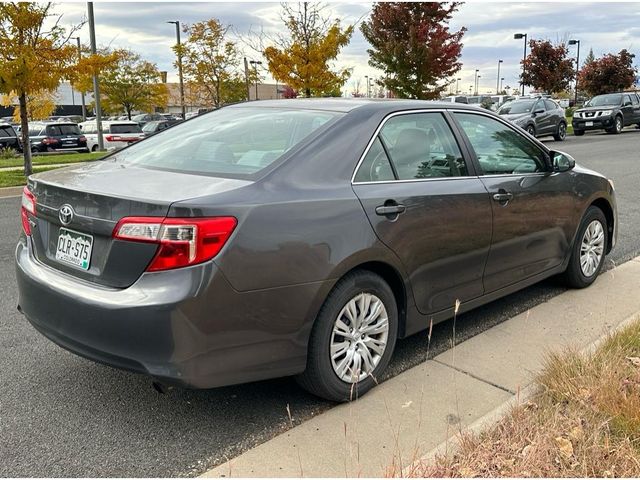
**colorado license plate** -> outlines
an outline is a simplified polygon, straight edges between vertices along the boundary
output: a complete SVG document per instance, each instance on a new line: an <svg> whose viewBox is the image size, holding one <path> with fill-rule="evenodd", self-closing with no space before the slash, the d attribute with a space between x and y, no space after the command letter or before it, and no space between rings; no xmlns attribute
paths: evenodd
<svg viewBox="0 0 640 480"><path fill-rule="evenodd" d="M92 249L93 237L88 235L77 232L64 228L60 228L59 233L56 251L56 260L85 270L89 270Z"/></svg>

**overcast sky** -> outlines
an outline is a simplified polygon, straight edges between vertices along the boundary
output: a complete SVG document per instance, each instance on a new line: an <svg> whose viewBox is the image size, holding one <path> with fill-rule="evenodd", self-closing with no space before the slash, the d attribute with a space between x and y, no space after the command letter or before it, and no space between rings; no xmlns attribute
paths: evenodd
<svg viewBox="0 0 640 480"><path fill-rule="evenodd" d="M581 40L581 60L585 57L591 47L597 56L626 48L635 53L640 43L640 3L529 2L509 2L493 3L472 1L464 4L454 16L450 26L453 31L465 26L468 30L463 38L464 47L462 53L463 68L457 76L461 78L460 89L468 91L474 80L474 71L479 68L481 92L488 92L496 89L498 59L502 59L501 76L505 78L504 85L514 86L518 84L519 62L522 57L523 41L512 39L515 32L528 33L530 38L556 40L573 38ZM280 4L273 2L154 2L144 3L123 2L119 3L95 2L94 7L97 44L131 48L169 73L169 81L175 81L177 77L173 65L174 57L171 47L175 42L175 27L164 22L176 19L187 24L215 17L225 24L230 24L240 33L261 29L270 33L281 31L283 27L279 18ZM382 73L368 66L367 43L357 27L351 41L338 58L337 65L352 67L354 72L346 88L350 90L353 82L361 77L363 86L365 75L376 77ZM367 18L371 9L371 2L330 2L326 11L332 17L340 19L343 24L352 24ZM79 23L86 14L86 3L58 3L55 8L56 13L63 13L63 24ZM79 31L84 43L89 39L88 24ZM248 57L257 58L257 54L245 49ZM575 47L570 47L572 56L576 53Z"/></svg>

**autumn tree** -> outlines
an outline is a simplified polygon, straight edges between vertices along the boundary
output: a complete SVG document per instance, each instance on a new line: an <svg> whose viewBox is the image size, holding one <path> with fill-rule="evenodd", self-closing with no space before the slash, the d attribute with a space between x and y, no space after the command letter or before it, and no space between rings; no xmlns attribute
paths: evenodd
<svg viewBox="0 0 640 480"><path fill-rule="evenodd" d="M369 65L382 70L386 74L377 82L400 98L437 99L448 87L447 80L461 69L460 57L462 46L461 40L466 30L463 26L458 32L450 32L448 24L454 12L458 10L459 2L442 3L430 2L381 2L374 4L370 18L361 25L361 31L372 48L368 49Z"/></svg>
<svg viewBox="0 0 640 480"><path fill-rule="evenodd" d="M0 93L17 97L19 108L24 159L24 173L29 176L32 172L32 165L28 134L29 98L46 96L46 92L51 92L56 90L61 80L67 77L76 59L76 48L69 43L69 38L78 27L73 27L69 33L59 25L60 17L52 14L52 3L19 2L17 3L0 3ZM45 28L46 22L52 25Z"/></svg>
<svg viewBox="0 0 640 480"><path fill-rule="evenodd" d="M298 97L298 92L289 86L288 85L284 87L282 95L283 95L283 98L288 99L293 99Z"/></svg>
<svg viewBox="0 0 640 480"><path fill-rule="evenodd" d="M173 47L175 52L182 54L182 59L184 76L190 84L191 90L199 93L201 103L209 107L219 108L225 104L244 100L247 95L247 90L244 75L242 71L240 56L236 43L228 39L230 27L222 25L219 20L213 18L208 20L190 25L185 25L183 30L190 37L182 45ZM249 72L249 81L254 80L253 72Z"/></svg>
<svg viewBox="0 0 640 480"><path fill-rule="evenodd" d="M583 66L579 74L579 79L580 88L593 96L606 93L623 91L633 86L636 78L637 69L633 67L633 59L635 55L624 49L617 54L608 54L598 59L594 59Z"/></svg>
<svg viewBox="0 0 640 480"><path fill-rule="evenodd" d="M269 71L275 79L303 92L306 97L317 96L335 95L347 81L351 73L351 69L335 69L333 64L342 48L348 44L353 32L353 26L342 28L338 19L332 20L323 15L324 6L314 3L304 2L296 4L283 4L282 19L289 34L280 36L274 41L275 45L267 47L263 53L267 61Z"/></svg>
<svg viewBox="0 0 640 480"><path fill-rule="evenodd" d="M137 54L129 50L118 50L114 52L117 59L115 63L103 69L100 78L101 100L106 111L113 112L124 111L130 120L133 110L149 112L158 107L166 106L168 95L166 84L162 83L160 73L156 65L143 59Z"/></svg>
<svg viewBox="0 0 640 480"><path fill-rule="evenodd" d="M530 52L525 59L520 62L523 64L523 72L520 76L524 85L532 86L536 89L550 94L562 91L569 88L571 82L575 77L574 60L568 57L568 47L564 44L553 45L549 40L532 40L529 42Z"/></svg>

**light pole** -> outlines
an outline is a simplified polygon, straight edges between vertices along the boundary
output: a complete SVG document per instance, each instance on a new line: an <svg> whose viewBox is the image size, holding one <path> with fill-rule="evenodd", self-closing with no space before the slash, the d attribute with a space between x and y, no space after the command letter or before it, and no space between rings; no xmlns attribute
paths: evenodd
<svg viewBox="0 0 640 480"><path fill-rule="evenodd" d="M93 80L94 94L95 114L98 142L98 151L104 151L104 144L102 122L102 116L100 96L100 91L99 80L97 74L93 74ZM88 19L90 35L90 39L91 51L94 56L96 53L96 47L95 26L93 6L93 2L88 2Z"/></svg>
<svg viewBox="0 0 640 480"><path fill-rule="evenodd" d="M366 89L366 97L369 98L369 76L367 75L365 75Z"/></svg>
<svg viewBox="0 0 640 480"><path fill-rule="evenodd" d="M574 106L577 104L578 96L578 84L579 64L580 42L580 40L569 40L568 44L571 45L577 45L576 69L575 91Z"/></svg>
<svg viewBox="0 0 640 480"><path fill-rule="evenodd" d="M503 85L504 77L501 77L500 80L500 91L504 90L503 89L502 87Z"/></svg>
<svg viewBox="0 0 640 480"><path fill-rule="evenodd" d="M475 91L474 95L476 95L476 97L478 93L477 91L478 75L479 69L476 69L475 72L474 87Z"/></svg>
<svg viewBox="0 0 640 480"><path fill-rule="evenodd" d="M262 65L261 61L250 60L249 63L254 67L255 77L256 75L255 84L255 90L256 100L258 100L258 65Z"/></svg>
<svg viewBox="0 0 640 480"><path fill-rule="evenodd" d="M177 55L178 59L178 67L180 90L180 96L182 117L183 121L186 117L186 113L184 97L184 83L183 79L182 58L182 54L179 48L181 44L180 33L180 21L168 21L167 24L175 24L176 30L176 38L178 49Z"/></svg>
<svg viewBox="0 0 640 480"><path fill-rule="evenodd" d="M527 34L520 33L516 33L515 35L514 33L514 39L524 39L524 51L523 58L522 73L523 77L521 81L522 93L523 96L524 94L524 88L525 90L524 80L525 66L524 61L526 60L527 42Z"/></svg>
<svg viewBox="0 0 640 480"><path fill-rule="evenodd" d="M459 88L459 83L461 79L462 78L457 78L456 81L456 95L460 93Z"/></svg>
<svg viewBox="0 0 640 480"><path fill-rule="evenodd" d="M373 78L369 78L368 82L369 82L368 88L369 94L369 98L371 98L374 94L373 88L374 86L373 82Z"/></svg>
<svg viewBox="0 0 640 480"><path fill-rule="evenodd" d="M496 90L496 94L499 94L500 90L499 88L500 80L500 69L501 65L503 62L503 60L499 59L498 62L497 79Z"/></svg>
<svg viewBox="0 0 640 480"><path fill-rule="evenodd" d="M476 96L479 95L479 81L481 77L481 75L477 75L475 93Z"/></svg>
<svg viewBox="0 0 640 480"><path fill-rule="evenodd" d="M82 115L83 122L86 121L86 113L85 98L84 91L81 91ZM78 53L78 58L79 62L82 58L81 45L80 37L71 37L77 41Z"/></svg>

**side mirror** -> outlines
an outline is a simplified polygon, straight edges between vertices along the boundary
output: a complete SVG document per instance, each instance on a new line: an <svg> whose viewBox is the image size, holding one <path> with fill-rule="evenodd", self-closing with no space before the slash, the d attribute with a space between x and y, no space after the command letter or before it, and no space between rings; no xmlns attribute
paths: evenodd
<svg viewBox="0 0 640 480"><path fill-rule="evenodd" d="M553 172L565 172L570 170L574 168L576 163L574 158L567 153L561 152L552 151L550 154L552 161Z"/></svg>
<svg viewBox="0 0 640 480"><path fill-rule="evenodd" d="M630 101L626 101L628 102L625 102L623 106L631 106L632 104L632 102Z"/></svg>

